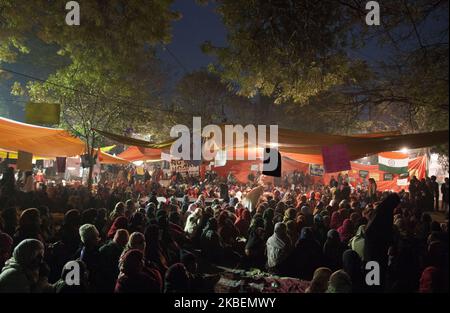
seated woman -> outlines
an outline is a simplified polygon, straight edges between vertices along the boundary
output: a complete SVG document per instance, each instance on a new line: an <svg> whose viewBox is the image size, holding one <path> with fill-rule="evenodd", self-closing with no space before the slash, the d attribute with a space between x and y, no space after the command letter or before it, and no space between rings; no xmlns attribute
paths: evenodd
<svg viewBox="0 0 450 313"><path fill-rule="evenodd" d="M185 293L190 292L190 283L189 274L185 266L181 263L177 263L169 267L165 275L164 293Z"/></svg>
<svg viewBox="0 0 450 313"><path fill-rule="evenodd" d="M329 268L323 267L322 267L315 269L314 274L309 287L306 289L305 293L324 293L326 292L328 288L328 283L332 272Z"/></svg>
<svg viewBox="0 0 450 313"><path fill-rule="evenodd" d="M115 290L116 293L154 293L160 292L160 283L154 279L144 271L144 256L142 252L136 249L131 249L125 254L120 265L120 273L116 283Z"/></svg>
<svg viewBox="0 0 450 313"><path fill-rule="evenodd" d="M245 248L245 254L247 258L247 263L249 266L256 267L263 269L265 262L265 248L266 242L265 238L264 221L262 218L254 218L250 227L248 237Z"/></svg>
<svg viewBox="0 0 450 313"><path fill-rule="evenodd" d="M283 222L278 222L274 228L274 234L268 239L266 244L267 262L267 267L269 272L277 274L282 274L287 272L286 263L285 261L287 260L290 254L292 249L292 245L288 236L286 226Z"/></svg>
<svg viewBox="0 0 450 313"><path fill-rule="evenodd" d="M200 242L201 252L202 256L208 260L212 262L218 262L222 260L223 247L219 236L217 230L217 222L215 218L211 217L208 222L202 233Z"/></svg>
<svg viewBox="0 0 450 313"><path fill-rule="evenodd" d="M50 287L47 282L47 278L42 275L41 270L42 262L44 255L44 245L39 240L33 239L25 239L19 243L13 251L13 255L5 264L0 275L0 293L21 293L44 292Z"/></svg>

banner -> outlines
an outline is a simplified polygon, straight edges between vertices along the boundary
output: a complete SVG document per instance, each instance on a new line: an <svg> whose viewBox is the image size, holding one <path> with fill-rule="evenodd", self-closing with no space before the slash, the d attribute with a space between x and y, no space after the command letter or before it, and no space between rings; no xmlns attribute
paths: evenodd
<svg viewBox="0 0 450 313"><path fill-rule="evenodd" d="M384 173L383 176L383 180L386 181L392 181L393 179L393 174L391 173Z"/></svg>
<svg viewBox="0 0 450 313"><path fill-rule="evenodd" d="M365 170L359 170L359 177L363 178L367 178L369 175L369 171Z"/></svg>
<svg viewBox="0 0 450 313"><path fill-rule="evenodd" d="M178 160L171 160L170 165L170 170L181 174L184 176L188 174L191 175L199 175L199 166L196 164L199 163L194 161Z"/></svg>
<svg viewBox="0 0 450 313"><path fill-rule="evenodd" d="M32 163L33 155L30 153L22 151L18 151L17 168L18 170L27 171L31 171L32 169Z"/></svg>
<svg viewBox="0 0 450 313"><path fill-rule="evenodd" d="M309 168L311 177L312 176L323 176L325 171L322 165L314 164L310 164L310 168Z"/></svg>
<svg viewBox="0 0 450 313"><path fill-rule="evenodd" d="M60 124L60 105L57 103L39 103L27 102L25 109L25 119L26 123L35 124Z"/></svg>
<svg viewBox="0 0 450 313"><path fill-rule="evenodd" d="M347 146L342 144L326 146L322 146L322 154L324 165L325 172L331 173L349 170L351 169L350 159L349 152Z"/></svg>

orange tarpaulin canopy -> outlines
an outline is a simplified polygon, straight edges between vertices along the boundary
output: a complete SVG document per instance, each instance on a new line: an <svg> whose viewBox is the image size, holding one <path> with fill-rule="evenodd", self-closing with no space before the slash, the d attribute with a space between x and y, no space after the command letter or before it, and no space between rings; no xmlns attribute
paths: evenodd
<svg viewBox="0 0 450 313"><path fill-rule="evenodd" d="M130 146L123 152L118 155L118 157L129 161L141 161L156 160L160 160L161 158L161 149L145 148L143 148L135 146Z"/></svg>
<svg viewBox="0 0 450 313"><path fill-rule="evenodd" d="M98 159L101 164L128 164L131 162L129 161L124 159L107 153L100 150L98 155Z"/></svg>
<svg viewBox="0 0 450 313"><path fill-rule="evenodd" d="M6 118L0 117L0 148L13 151L25 151L37 155L47 157L67 157L84 154L85 144L79 139L73 136L65 130L38 126L14 121Z"/></svg>

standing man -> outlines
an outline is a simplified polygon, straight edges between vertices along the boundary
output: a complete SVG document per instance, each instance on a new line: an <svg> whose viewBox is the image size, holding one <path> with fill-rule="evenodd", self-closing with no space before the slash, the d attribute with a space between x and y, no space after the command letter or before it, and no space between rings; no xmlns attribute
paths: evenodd
<svg viewBox="0 0 450 313"><path fill-rule="evenodd" d="M444 212L448 212L449 208L449 177L445 178L444 182L441 186L442 200L442 209Z"/></svg>
<svg viewBox="0 0 450 313"><path fill-rule="evenodd" d="M439 185L436 180L437 179L435 175L432 175L431 177L431 181L430 185L434 200L434 209L435 211L439 211Z"/></svg>

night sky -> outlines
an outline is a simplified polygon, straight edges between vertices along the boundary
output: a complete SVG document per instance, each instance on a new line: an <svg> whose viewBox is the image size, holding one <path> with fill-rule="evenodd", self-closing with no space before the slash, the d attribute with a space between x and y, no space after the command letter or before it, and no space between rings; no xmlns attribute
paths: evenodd
<svg viewBox="0 0 450 313"><path fill-rule="evenodd" d="M194 0L176 0L173 6L174 10L181 12L183 18L173 23L173 40L167 47L176 57L180 61L181 65L166 51L159 50L158 54L164 62L170 65L171 69L175 71L176 76L184 74L185 68L190 71L205 67L210 63L214 62L214 58L201 52L200 46L206 41L211 41L214 45L223 46L226 44L226 30L219 15L215 11L215 4L201 5L196 4Z"/></svg>

